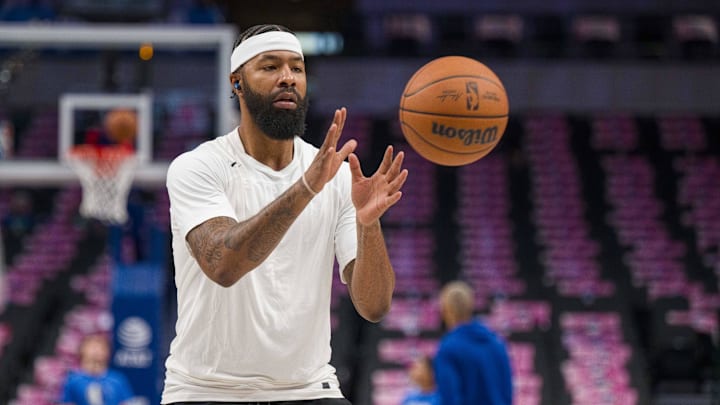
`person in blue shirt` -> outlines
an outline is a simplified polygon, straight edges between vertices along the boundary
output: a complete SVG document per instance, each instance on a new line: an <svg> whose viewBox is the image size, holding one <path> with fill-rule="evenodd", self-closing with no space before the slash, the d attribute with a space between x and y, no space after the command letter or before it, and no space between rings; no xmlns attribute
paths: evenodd
<svg viewBox="0 0 720 405"><path fill-rule="evenodd" d="M421 356L412 363L409 369L408 374L411 381L415 386L405 397L400 405L440 405L439 398L436 388L433 370L432 361L429 356Z"/></svg>
<svg viewBox="0 0 720 405"><path fill-rule="evenodd" d="M132 388L124 375L117 371L108 368L110 356L110 348L108 340L103 335L90 335L84 339L80 346L80 368L69 372L64 386L60 403L64 405L130 405L133 398Z"/></svg>
<svg viewBox="0 0 720 405"><path fill-rule="evenodd" d="M506 346L502 339L477 319L474 315L474 301L473 290L467 283L460 281L453 281L444 286L440 294L440 307L442 318L448 330L441 340L434 361L435 377L441 405L512 405L513 395L511 366Z"/></svg>

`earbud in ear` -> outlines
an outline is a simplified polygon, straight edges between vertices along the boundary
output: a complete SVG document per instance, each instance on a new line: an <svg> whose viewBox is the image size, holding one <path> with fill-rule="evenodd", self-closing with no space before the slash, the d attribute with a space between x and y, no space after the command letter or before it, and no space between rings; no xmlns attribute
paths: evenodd
<svg viewBox="0 0 720 405"><path fill-rule="evenodd" d="M234 82L234 88L238 90L240 90L240 86L239 82Z"/></svg>

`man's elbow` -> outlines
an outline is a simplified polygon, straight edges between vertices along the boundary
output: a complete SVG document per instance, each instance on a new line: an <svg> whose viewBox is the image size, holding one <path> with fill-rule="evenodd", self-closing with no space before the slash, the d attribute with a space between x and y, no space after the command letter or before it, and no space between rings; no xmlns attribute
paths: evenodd
<svg viewBox="0 0 720 405"><path fill-rule="evenodd" d="M358 311L363 318L370 322L375 323L381 322L390 310L390 301L387 302L380 303L376 303L373 305L367 305Z"/></svg>
<svg viewBox="0 0 720 405"><path fill-rule="evenodd" d="M363 316L363 318L372 323L378 323L384 319L385 313L367 313L369 314Z"/></svg>
<svg viewBox="0 0 720 405"><path fill-rule="evenodd" d="M232 277L218 276L213 277L215 278L211 278L215 283L225 288L228 288L234 285L239 279L231 278Z"/></svg>
<svg viewBox="0 0 720 405"><path fill-rule="evenodd" d="M237 269L229 269L218 268L211 270L203 270L208 278L215 283L225 288L231 287L244 276L247 272L238 272Z"/></svg>

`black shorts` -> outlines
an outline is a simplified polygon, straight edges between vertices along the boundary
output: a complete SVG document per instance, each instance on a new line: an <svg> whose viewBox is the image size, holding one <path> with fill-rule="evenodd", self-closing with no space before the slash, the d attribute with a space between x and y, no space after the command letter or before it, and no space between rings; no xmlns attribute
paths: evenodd
<svg viewBox="0 0 720 405"><path fill-rule="evenodd" d="M351 402L344 398L322 398L322 399L287 401L259 402L180 402L169 404L170 405L352 405Z"/></svg>

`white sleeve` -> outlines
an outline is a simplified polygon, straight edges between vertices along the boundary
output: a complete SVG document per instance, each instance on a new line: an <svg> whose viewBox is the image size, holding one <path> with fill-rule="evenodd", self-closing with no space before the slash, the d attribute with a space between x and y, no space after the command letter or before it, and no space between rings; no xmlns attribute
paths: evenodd
<svg viewBox="0 0 720 405"><path fill-rule="evenodd" d="M189 231L208 220L217 217L229 217L237 220L236 215L225 193L223 185L217 175L217 171L211 170L207 163L187 153L175 159L169 167L167 177L167 186L170 202L171 220L185 240Z"/></svg>
<svg viewBox="0 0 720 405"><path fill-rule="evenodd" d="M348 264L357 257L357 234L356 211L351 199L351 177L348 164L344 162L337 176L342 176L340 184L340 205L340 212L335 233L335 243L336 257L339 265L340 279L345 285L348 281L344 279L343 271Z"/></svg>

